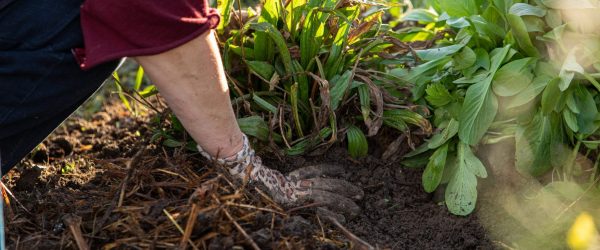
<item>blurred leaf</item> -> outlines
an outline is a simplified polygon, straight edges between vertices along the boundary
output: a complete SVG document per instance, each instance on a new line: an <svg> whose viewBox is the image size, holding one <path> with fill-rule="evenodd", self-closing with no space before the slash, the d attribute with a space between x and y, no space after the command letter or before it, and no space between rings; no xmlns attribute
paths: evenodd
<svg viewBox="0 0 600 250"><path fill-rule="evenodd" d="M561 68L559 76L560 76L560 82L559 86L561 91L565 91L570 85L575 73L584 73L584 69L577 61L575 54L577 50L577 46L569 51Z"/></svg>
<svg viewBox="0 0 600 250"><path fill-rule="evenodd" d="M128 110L131 112L133 112L133 110L129 101L126 96L121 84L120 78L117 72L115 70L112 75L115 80L115 85L117 89L117 93L120 99L127 109Z"/></svg>
<svg viewBox="0 0 600 250"><path fill-rule="evenodd" d="M503 66L497 71L493 81L492 82L492 87L495 93L500 96L513 96L521 92L529 86L532 81L533 77L533 73L531 71L531 65L535 62L536 58L522 58L524 59L515 60L508 63Z"/></svg>
<svg viewBox="0 0 600 250"><path fill-rule="evenodd" d="M552 134L551 123L548 117L545 116L539 111L528 124L517 126L515 137L516 147L515 158L516 168L522 173L535 176L538 176L543 174L552 168L551 159L552 146L554 143L554 138Z"/></svg>
<svg viewBox="0 0 600 250"><path fill-rule="evenodd" d="M567 234L567 243L571 250L583 250L592 249L598 246L598 232L595 224L594 219L590 214L584 212L577 216L573 224L569 230Z"/></svg>
<svg viewBox="0 0 600 250"><path fill-rule="evenodd" d="M139 91L141 87L144 74L144 71L142 67L140 66L139 65L136 75L136 77L134 85L134 89L135 91Z"/></svg>
<svg viewBox="0 0 600 250"><path fill-rule="evenodd" d="M597 123L598 112L597 105L592 95L589 90L579 85L573 90L573 96L576 104L580 112L576 117L579 128L579 133L586 135L590 135L594 133L598 128L600 124Z"/></svg>
<svg viewBox="0 0 600 250"><path fill-rule="evenodd" d="M516 95L514 97L509 103L508 108L513 108L521 106L526 104L530 102L536 98L545 88L552 79L552 78L548 76L543 75L537 77L533 79L532 83L526 87L526 88Z"/></svg>
<svg viewBox="0 0 600 250"><path fill-rule="evenodd" d="M164 146L172 148L177 148L182 146L186 143L178 141L177 141L173 139L166 139L163 143Z"/></svg>

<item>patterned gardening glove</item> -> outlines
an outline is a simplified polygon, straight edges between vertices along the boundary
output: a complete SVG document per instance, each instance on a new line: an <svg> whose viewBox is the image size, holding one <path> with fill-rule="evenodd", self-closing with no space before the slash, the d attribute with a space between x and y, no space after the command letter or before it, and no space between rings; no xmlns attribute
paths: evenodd
<svg viewBox="0 0 600 250"><path fill-rule="evenodd" d="M256 183L265 188L276 202L286 206L296 206L312 201L328 209L321 208L317 210L322 214L339 218L339 213L351 218L356 216L360 211L360 209L353 200L361 200L364 194L363 190L343 180L335 179L322 178L322 176L340 176L344 171L344 167L335 165L318 165L305 167L294 171L285 176L278 171L268 168L262 164L260 157L256 156L249 143L248 139L244 134L243 139L243 147L238 153L231 157L216 159L208 154L198 145L198 149L203 156L209 159L214 160L229 167L229 171L232 176L243 181L248 180L253 183Z"/></svg>

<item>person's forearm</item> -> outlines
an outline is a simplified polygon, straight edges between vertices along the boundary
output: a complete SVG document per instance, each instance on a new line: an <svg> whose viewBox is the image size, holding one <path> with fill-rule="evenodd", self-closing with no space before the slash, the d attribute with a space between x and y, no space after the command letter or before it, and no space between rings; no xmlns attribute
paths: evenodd
<svg viewBox="0 0 600 250"><path fill-rule="evenodd" d="M171 108L194 139L209 154L222 158L230 156L239 151L242 145L242 133L239 128L231 105L226 78L222 66L217 42L212 32L206 33L179 47L160 54L148 56L141 56L135 58L144 68L149 77L156 86Z"/></svg>

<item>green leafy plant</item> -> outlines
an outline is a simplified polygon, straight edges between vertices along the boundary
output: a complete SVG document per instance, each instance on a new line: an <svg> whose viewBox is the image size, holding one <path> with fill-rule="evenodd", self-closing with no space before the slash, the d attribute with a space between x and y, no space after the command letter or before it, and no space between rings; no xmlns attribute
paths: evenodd
<svg viewBox="0 0 600 250"><path fill-rule="evenodd" d="M464 215L471 213L475 207L477 178L486 178L485 168L474 152L481 145L512 139L515 144L515 164L518 171L535 176L541 175L553 169L560 174L560 179L569 180L579 173L575 158L582 144L591 149L597 148L600 119L598 107L600 84L596 81L600 74L600 39L596 28L575 17L579 13L597 13L599 7L589 1L568 1L538 0L525 1L499 0L470 0L462 1L439 0L431 2L431 10L416 10L406 14L442 37L433 48L415 51L413 59L420 64L410 70L396 69L391 72L416 85L412 90L415 102L428 105L434 110L432 120L437 133L423 145L407 156L429 160L422 177L425 191L432 192L442 183L446 184L446 205L453 214Z"/></svg>
<svg viewBox="0 0 600 250"><path fill-rule="evenodd" d="M236 18L226 18L220 31L223 48L223 60L231 84L233 103L238 109L240 118L239 123L244 132L260 140L281 146L288 155L301 154L320 146L326 147L342 138L346 138L350 154L355 157L365 156L368 151L367 137L375 135L383 125L406 133L410 126L416 126L427 132L431 132L431 125L423 115L410 109L408 84L396 76L386 72L387 67L405 64L400 56L407 52L397 33L381 21L383 13L389 6L374 4L370 5L338 0L317 1L313 0L284 1L266 0L262 5L262 10L258 15L251 9L244 11L233 9L234 1L224 1L229 5L226 9ZM238 23L239 29L226 29L230 24L226 22Z"/></svg>

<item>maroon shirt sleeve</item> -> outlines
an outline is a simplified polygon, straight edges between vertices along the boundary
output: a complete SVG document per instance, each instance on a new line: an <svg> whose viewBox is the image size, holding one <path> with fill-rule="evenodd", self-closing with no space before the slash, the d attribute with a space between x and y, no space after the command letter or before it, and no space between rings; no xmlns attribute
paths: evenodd
<svg viewBox="0 0 600 250"><path fill-rule="evenodd" d="M84 38L84 48L74 50L82 69L88 69L102 63L124 57L128 57L157 54L179 46L195 38L218 25L220 18L216 10L209 7L206 0L176 0L172 1L156 0L86 0L81 9L81 20Z"/></svg>

